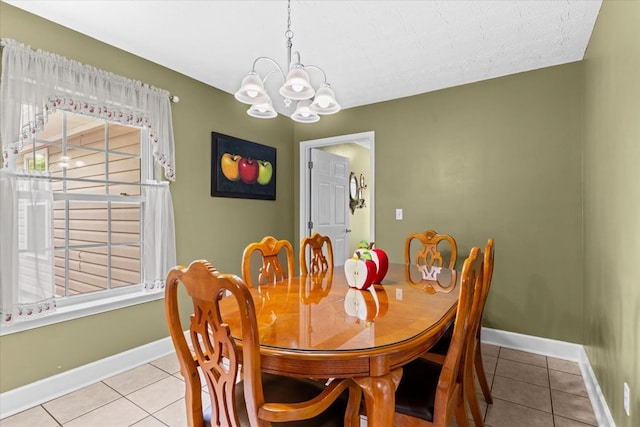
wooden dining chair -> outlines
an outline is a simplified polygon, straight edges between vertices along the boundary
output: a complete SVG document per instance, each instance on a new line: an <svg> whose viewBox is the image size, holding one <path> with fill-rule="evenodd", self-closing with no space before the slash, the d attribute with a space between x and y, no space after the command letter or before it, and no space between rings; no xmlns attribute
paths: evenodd
<svg viewBox="0 0 640 427"><path fill-rule="evenodd" d="M166 319L185 382L185 396L187 423L188 427L217 426L270 426L272 422L297 421L286 426L356 426L359 422L358 412L361 396L361 390L352 379L332 381L328 386L311 380L262 373L256 312L250 290L239 276L221 273L205 260L198 260L191 263L188 268L178 266L169 271L166 282L165 299ZM238 335L233 338L221 307L225 304L237 304L241 319L241 331L233 331ZM178 298L180 283L184 287L193 304L193 309L188 326L183 328ZM205 379L210 400L208 409L203 410L201 378ZM243 369L243 381L237 381L240 363ZM190 339L191 348L185 337L185 328Z"/></svg>
<svg viewBox="0 0 640 427"><path fill-rule="evenodd" d="M433 230L429 230L422 232L412 233L408 235L405 241L405 264L414 263L419 266L454 268L457 257L457 245L455 240L452 236L445 234L439 234ZM412 249L416 242L420 243L419 249L417 250L414 258L412 260ZM448 249L449 257L447 262L445 262L446 249Z"/></svg>
<svg viewBox="0 0 640 427"><path fill-rule="evenodd" d="M482 318L486 302L491 285L494 266L494 239L489 239L485 248L484 257L484 280L483 293L481 301L481 311L479 323L477 328L476 353L474 359L474 364L476 373L485 401L489 404L493 403L492 397L486 374L484 370L484 366L482 358L481 343Z"/></svg>
<svg viewBox="0 0 640 427"><path fill-rule="evenodd" d="M478 316L479 302L483 280L483 261L479 248L475 247L465 261L462 270L459 296L451 343L443 364L437 364L420 357L404 366L402 376L395 394L396 399L394 421L394 427L419 426L447 427L455 417L458 427L468 427L465 405L465 362L470 343L475 338L472 334L474 316Z"/></svg>
<svg viewBox="0 0 640 427"><path fill-rule="evenodd" d="M467 364L470 370L467 374L468 378L467 385L467 400L476 425L480 425L482 417L474 386L474 371L485 400L488 404L492 404L493 400L491 395L490 388L484 368L482 357L481 342L481 329L483 313L491 284L494 265L494 239L489 239L485 247L483 265L483 282L482 291L479 300L479 314L474 326L475 334L475 339L472 345L471 358L472 363ZM443 337L426 353L422 357L433 362L442 364L451 344L451 328L449 328Z"/></svg>
<svg viewBox="0 0 640 427"><path fill-rule="evenodd" d="M272 236L266 236L259 242L250 243L245 249L242 256L242 273L243 279L248 286L253 287L255 286L252 273L252 255L256 252L261 253L261 266L258 271L257 279L257 285L263 285L284 280L292 276L294 272L294 255L293 248L290 242L286 240L278 240ZM286 256L287 270L285 271L280 261L281 251Z"/></svg>
<svg viewBox="0 0 640 427"><path fill-rule="evenodd" d="M300 247L300 265L301 275L305 276L311 274L327 273L331 274L334 265L332 244L330 238L316 232L312 236L303 238ZM307 259L307 254L311 255L309 261Z"/></svg>

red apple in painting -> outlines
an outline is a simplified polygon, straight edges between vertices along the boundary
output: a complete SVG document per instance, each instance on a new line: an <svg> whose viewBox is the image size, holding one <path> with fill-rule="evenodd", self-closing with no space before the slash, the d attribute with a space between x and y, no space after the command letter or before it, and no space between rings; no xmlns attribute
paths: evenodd
<svg viewBox="0 0 640 427"><path fill-rule="evenodd" d="M223 174L228 180L232 181L236 181L240 179L239 172L239 163L242 158L240 155L232 155L229 153L224 153L221 158L221 169Z"/></svg>
<svg viewBox="0 0 640 427"><path fill-rule="evenodd" d="M272 164L268 161L262 160L258 160L259 171L257 181L258 184L263 185L267 185L271 180L273 171Z"/></svg>
<svg viewBox="0 0 640 427"><path fill-rule="evenodd" d="M239 162L238 169L239 167L239 174L240 178L244 183L249 184L253 184L257 181L259 173L259 167L258 162L253 159L249 158L242 158Z"/></svg>
<svg viewBox="0 0 640 427"><path fill-rule="evenodd" d="M376 274L376 267L375 263L369 260L364 260L355 258L346 259L344 266L344 271L347 282L350 287L360 289L366 289L371 285Z"/></svg>

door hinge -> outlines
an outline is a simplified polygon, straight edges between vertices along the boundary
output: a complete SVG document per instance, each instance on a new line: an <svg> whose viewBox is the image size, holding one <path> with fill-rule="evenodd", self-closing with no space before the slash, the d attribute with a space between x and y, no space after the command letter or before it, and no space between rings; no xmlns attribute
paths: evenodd
<svg viewBox="0 0 640 427"><path fill-rule="evenodd" d="M309 161L308 164L308 168L311 169L313 168L313 161Z"/></svg>
<svg viewBox="0 0 640 427"><path fill-rule="evenodd" d="M314 222L310 221L308 223L308 229L313 229L313 223Z"/></svg>

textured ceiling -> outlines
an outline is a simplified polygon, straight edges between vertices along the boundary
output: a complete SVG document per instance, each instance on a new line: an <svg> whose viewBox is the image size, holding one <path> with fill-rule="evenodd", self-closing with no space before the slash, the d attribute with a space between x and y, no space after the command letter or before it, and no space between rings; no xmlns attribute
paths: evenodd
<svg viewBox="0 0 640 427"><path fill-rule="evenodd" d="M303 65L318 65L324 70L340 104L346 108L399 98L520 72L581 60L589 41L602 0L434 1L366 1L292 0L293 51L300 51ZM271 56L285 68L286 58L285 32L287 21L287 1L125 0L66 0L28 1L1 0L10 4L184 74L229 93L234 93L257 56ZM288 114L278 96L274 96L274 105L279 112ZM311 72L313 83L320 83L320 74ZM278 86L280 79L273 76L266 82ZM265 63L257 71L269 71Z"/></svg>

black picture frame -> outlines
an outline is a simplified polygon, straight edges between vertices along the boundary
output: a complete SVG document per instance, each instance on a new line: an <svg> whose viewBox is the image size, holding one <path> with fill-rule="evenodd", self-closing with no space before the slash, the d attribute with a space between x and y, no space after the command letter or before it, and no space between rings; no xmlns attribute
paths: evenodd
<svg viewBox="0 0 640 427"><path fill-rule="evenodd" d="M272 200L276 200L276 164L277 152L276 148L264 145L212 131L211 170L211 197L223 197ZM271 164L271 176L267 173Z"/></svg>

